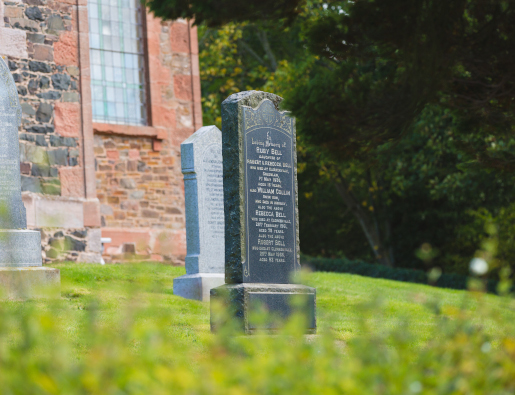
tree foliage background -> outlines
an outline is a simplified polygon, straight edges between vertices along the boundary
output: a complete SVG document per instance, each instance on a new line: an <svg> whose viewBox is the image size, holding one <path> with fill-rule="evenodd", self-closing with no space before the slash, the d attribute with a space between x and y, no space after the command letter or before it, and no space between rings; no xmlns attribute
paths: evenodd
<svg viewBox="0 0 515 395"><path fill-rule="evenodd" d="M199 23L201 73L205 124L220 124L220 104L231 93L252 89L269 91L285 97L284 106L298 119L301 249L305 254L367 260L387 265L416 268L438 266L449 272L466 272L468 264L484 235L484 223L495 223L499 229L501 259L511 264L515 262L513 238L515 141L513 137L515 100L515 3L498 0L460 0L449 2L430 0L325 1L321 0L286 0L255 2L236 2L228 0L167 0L149 3L156 14L168 18L191 17Z"/></svg>

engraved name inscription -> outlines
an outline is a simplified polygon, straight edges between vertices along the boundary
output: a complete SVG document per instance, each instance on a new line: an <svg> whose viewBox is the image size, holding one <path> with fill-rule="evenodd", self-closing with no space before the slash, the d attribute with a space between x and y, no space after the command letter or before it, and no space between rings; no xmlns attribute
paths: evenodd
<svg viewBox="0 0 515 395"><path fill-rule="evenodd" d="M247 244L244 276L247 281L260 282L288 283L291 272L296 266L295 180L292 123L291 118L279 113L271 101L265 100L256 111L246 107L244 113L246 124L244 137L245 153L246 213L246 230Z"/></svg>
<svg viewBox="0 0 515 395"><path fill-rule="evenodd" d="M10 200L20 193L19 178L20 180L19 170L18 147L17 149L18 139L18 128L16 122L16 111L1 114L3 119L0 125L0 203L10 209L14 203Z"/></svg>
<svg viewBox="0 0 515 395"><path fill-rule="evenodd" d="M18 130L21 120L21 108L18 101L16 86L8 68L4 61L0 58L0 176L0 229L21 229L26 228L25 210L21 198L21 187L19 161L19 141Z"/></svg>
<svg viewBox="0 0 515 395"><path fill-rule="evenodd" d="M223 194L223 164L220 144L212 144L205 149L202 159L202 174L201 178L202 182L203 210L203 214L208 218L205 218L206 234L208 238L216 240L224 239L224 217Z"/></svg>

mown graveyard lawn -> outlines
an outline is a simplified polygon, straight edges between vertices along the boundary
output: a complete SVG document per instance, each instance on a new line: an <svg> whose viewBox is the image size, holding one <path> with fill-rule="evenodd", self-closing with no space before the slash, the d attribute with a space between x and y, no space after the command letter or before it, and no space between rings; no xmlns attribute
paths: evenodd
<svg viewBox="0 0 515 395"><path fill-rule="evenodd" d="M62 296L59 300L0 301L0 381L3 394L183 394L325 394L344 393L354 395L383 393L394 394L421 393L458 394L481 393L514 393L515 359L515 299L363 277L353 275L321 272L305 274L302 283L317 287L318 322L321 336L304 338L298 328L303 317L295 316L278 336L244 336L229 325L213 336L209 329L210 304L180 298L173 295L173 278L185 273L184 268L159 264L89 265L65 263L56 266L61 269Z"/></svg>
<svg viewBox="0 0 515 395"><path fill-rule="evenodd" d="M202 349L210 335L209 326L209 304L173 296L173 278L185 274L185 268L153 263L108 265L103 266L67 263L53 265L61 270L61 301L3 302L3 307L14 313L18 310L33 308L40 312L47 310L61 332L60 336L66 336L75 346L78 354L87 349L87 339L81 338L85 328L89 323L92 310L96 311L96 318L102 326L116 331L125 318L146 324L167 325L170 336L187 347ZM317 315L319 328L330 328L337 338L346 341L360 332L358 323L363 305L379 299L381 314L373 319L374 330L382 331L408 318L416 343L424 342L430 336L432 325L436 324L432 317L438 309L451 317L463 306L473 311L478 309L478 302L469 292L444 289L421 285L336 273L315 272L307 274L303 282L317 288ZM513 322L515 318L514 306L505 306L512 301L493 295L486 295L482 300L506 322ZM492 335L501 330L495 322L485 320L478 315L477 319Z"/></svg>

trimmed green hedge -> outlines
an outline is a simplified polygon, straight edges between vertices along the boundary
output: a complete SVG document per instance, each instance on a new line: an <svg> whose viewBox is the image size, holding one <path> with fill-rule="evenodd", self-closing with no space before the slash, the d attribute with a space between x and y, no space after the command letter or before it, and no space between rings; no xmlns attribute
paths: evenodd
<svg viewBox="0 0 515 395"><path fill-rule="evenodd" d="M302 255L301 264L316 271L333 272L355 274L375 278L380 278L413 283L428 284L428 276L424 271L411 269L393 268L377 264L372 264L361 261L356 261L345 259L317 258ZM438 287L462 290L467 289L467 276L456 274L451 274L443 273L434 285ZM488 292L495 293L498 285L498 281L490 279L487 283Z"/></svg>

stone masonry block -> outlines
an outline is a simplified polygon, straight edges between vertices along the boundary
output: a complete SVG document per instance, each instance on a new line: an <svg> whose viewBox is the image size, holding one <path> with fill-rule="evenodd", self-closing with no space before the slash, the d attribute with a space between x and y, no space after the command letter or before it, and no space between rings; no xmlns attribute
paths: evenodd
<svg viewBox="0 0 515 395"><path fill-rule="evenodd" d="M78 197L84 197L85 193L84 186L84 173L82 168L76 167L61 167L59 170L59 176L61 183L61 196Z"/></svg>
<svg viewBox="0 0 515 395"><path fill-rule="evenodd" d="M27 144L20 144L20 160L24 162L28 162L40 164L47 165L49 164L47 151L43 148L38 146Z"/></svg>
<svg viewBox="0 0 515 395"><path fill-rule="evenodd" d="M54 59L57 65L73 66L78 66L78 38L76 32L67 32L65 33L61 33L59 37L59 41L54 44Z"/></svg>
<svg viewBox="0 0 515 395"><path fill-rule="evenodd" d="M51 32L57 35L59 31L61 31L65 30L65 28L62 17L58 15L51 15L47 20L47 28L49 33Z"/></svg>
<svg viewBox="0 0 515 395"><path fill-rule="evenodd" d="M6 7L4 13L5 17L12 18L22 18L23 16L23 9L19 7L13 6L9 6L11 7Z"/></svg>
<svg viewBox="0 0 515 395"><path fill-rule="evenodd" d="M39 87L42 89L48 89L50 86L50 79L48 77L44 76L42 76L39 80Z"/></svg>
<svg viewBox="0 0 515 395"><path fill-rule="evenodd" d="M68 150L59 148L60 149L51 150L47 152L48 156L49 164L52 165L66 166L67 164Z"/></svg>
<svg viewBox="0 0 515 395"><path fill-rule="evenodd" d="M44 61L53 61L53 49L52 47L47 45L35 44L34 47L34 59Z"/></svg>
<svg viewBox="0 0 515 395"><path fill-rule="evenodd" d="M27 47L26 32L18 29L0 28L0 55L10 56L18 58L28 58Z"/></svg>
<svg viewBox="0 0 515 395"><path fill-rule="evenodd" d="M36 227L46 228L44 227L57 228L67 228L80 229L84 227L84 215L83 202L69 200L69 201L58 199L54 200L46 199L37 199L35 202L35 217Z"/></svg>
<svg viewBox="0 0 515 395"><path fill-rule="evenodd" d="M51 104L47 103L40 103L40 104L36 113L36 119L38 122L45 123L49 122L52 117L53 113L53 109Z"/></svg>
<svg viewBox="0 0 515 395"><path fill-rule="evenodd" d="M27 16L29 19L37 21L43 21L44 19L41 10L37 7L30 7L25 10L26 17Z"/></svg>
<svg viewBox="0 0 515 395"><path fill-rule="evenodd" d="M100 253L93 253L83 252L81 253L80 253L78 258L77 261L81 263L87 263L98 264L102 263L102 257Z"/></svg>
<svg viewBox="0 0 515 395"><path fill-rule="evenodd" d="M100 227L95 229L90 229L88 230L87 241L88 251L94 253L100 253L101 251L101 231Z"/></svg>
<svg viewBox="0 0 515 395"><path fill-rule="evenodd" d="M175 95L178 99L182 100L191 101L192 99L192 89L191 76L187 75L174 75L174 89Z"/></svg>
<svg viewBox="0 0 515 395"><path fill-rule="evenodd" d="M68 87L69 89L71 83L71 79L69 75L65 74L55 74L51 76L53 87L58 90L68 90Z"/></svg>
<svg viewBox="0 0 515 395"><path fill-rule="evenodd" d="M35 94L38 89L38 83L36 79L31 79L28 84L27 86L30 93L31 94Z"/></svg>
<svg viewBox="0 0 515 395"><path fill-rule="evenodd" d="M29 104L28 103L24 103L21 105L23 114L25 114L29 116L33 116L36 114L36 110Z"/></svg>
<svg viewBox="0 0 515 395"><path fill-rule="evenodd" d="M50 65L42 62L36 61L29 61L29 70L33 72L37 72L50 73L52 72L52 69Z"/></svg>
<svg viewBox="0 0 515 395"><path fill-rule="evenodd" d="M39 93L38 92L36 96L42 99L47 100L57 100L61 98L61 93L56 91L49 91L47 92Z"/></svg>
<svg viewBox="0 0 515 395"><path fill-rule="evenodd" d="M34 44L43 44L45 40L45 35L41 34L33 33L27 33L27 37L28 41Z"/></svg>
<svg viewBox="0 0 515 395"><path fill-rule="evenodd" d="M56 102L54 109L54 119L55 131L60 135L64 137L79 137L79 132L81 123L80 104L71 102Z"/></svg>
<svg viewBox="0 0 515 395"><path fill-rule="evenodd" d="M41 183L39 179L33 177L21 176L21 190L23 191L27 191L37 193L41 193L42 191L41 187Z"/></svg>
<svg viewBox="0 0 515 395"><path fill-rule="evenodd" d="M179 21L177 21L172 24L170 31L171 48L175 52L186 53L190 53L189 36L189 27L187 23L183 23Z"/></svg>
<svg viewBox="0 0 515 395"><path fill-rule="evenodd" d="M30 229L35 227L35 200L33 195L29 193L22 193L22 200L24 205L26 209L27 225Z"/></svg>
<svg viewBox="0 0 515 395"><path fill-rule="evenodd" d="M98 227L101 225L100 210L100 204L98 199L88 200L88 201L84 202L83 208L84 214L84 226L89 227Z"/></svg>
<svg viewBox="0 0 515 395"><path fill-rule="evenodd" d="M115 150L107 150L106 155L108 159L114 160L118 160L119 158L119 152Z"/></svg>

